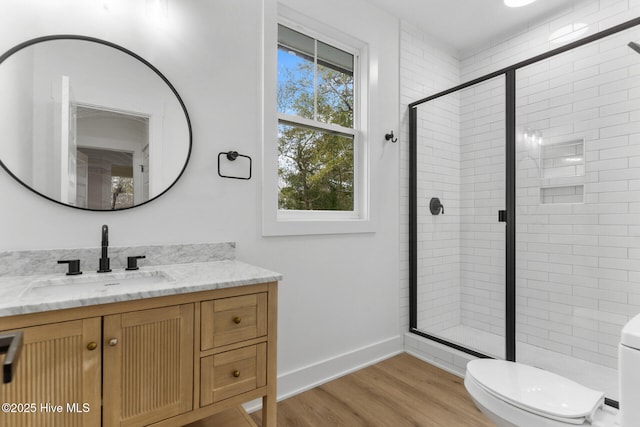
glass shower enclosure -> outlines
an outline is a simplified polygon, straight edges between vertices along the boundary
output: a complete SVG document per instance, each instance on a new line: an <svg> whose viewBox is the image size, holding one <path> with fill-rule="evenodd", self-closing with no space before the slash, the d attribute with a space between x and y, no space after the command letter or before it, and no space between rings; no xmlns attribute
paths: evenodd
<svg viewBox="0 0 640 427"><path fill-rule="evenodd" d="M606 393L608 404L617 405L617 347L622 326L640 311L640 55L632 42L640 40L639 18L410 104L410 331L475 356L519 361L552 371Z"/></svg>

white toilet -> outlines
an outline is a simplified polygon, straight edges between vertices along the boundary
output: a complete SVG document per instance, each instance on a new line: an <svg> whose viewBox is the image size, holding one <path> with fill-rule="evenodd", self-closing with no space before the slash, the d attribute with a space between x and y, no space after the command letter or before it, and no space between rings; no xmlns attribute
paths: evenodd
<svg viewBox="0 0 640 427"><path fill-rule="evenodd" d="M569 427L573 425L599 427L640 427L640 314L624 325L619 346L619 368L620 412L604 404L604 394L547 371L515 362L489 359L478 359L468 362L464 384L471 397L480 410L499 427Z"/></svg>

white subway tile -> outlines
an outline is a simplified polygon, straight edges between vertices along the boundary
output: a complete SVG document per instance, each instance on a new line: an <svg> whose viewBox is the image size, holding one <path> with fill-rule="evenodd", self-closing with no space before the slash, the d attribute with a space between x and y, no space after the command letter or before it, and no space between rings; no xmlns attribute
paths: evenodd
<svg viewBox="0 0 640 427"><path fill-rule="evenodd" d="M597 288L583 287L574 287L574 295L592 299L592 300L596 306L591 308L597 308L598 300L602 300L620 303L627 303L627 292L613 292L608 289Z"/></svg>
<svg viewBox="0 0 640 427"><path fill-rule="evenodd" d="M599 310L595 310L587 308L577 307L573 311L573 315L579 318L591 319L605 322L622 326L627 323L627 316L621 314L606 312Z"/></svg>
<svg viewBox="0 0 640 427"><path fill-rule="evenodd" d="M599 310L607 313L611 313L622 314L628 316L633 316L640 313L640 306L631 304L623 304L615 302L600 300L599 303Z"/></svg>

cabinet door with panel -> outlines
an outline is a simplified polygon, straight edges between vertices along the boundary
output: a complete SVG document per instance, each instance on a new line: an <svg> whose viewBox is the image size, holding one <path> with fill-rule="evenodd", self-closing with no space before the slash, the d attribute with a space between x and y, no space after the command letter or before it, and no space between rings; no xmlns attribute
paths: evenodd
<svg viewBox="0 0 640 427"><path fill-rule="evenodd" d="M23 427L33 426L68 427L99 426L101 418L101 317L92 318L23 328L23 347L12 383L0 384L0 402L9 404L10 412L0 411L0 426ZM0 356L1 363L4 356Z"/></svg>
<svg viewBox="0 0 640 427"><path fill-rule="evenodd" d="M104 395L103 399L104 409L103 426L142 426L193 410L193 335L194 309L193 304L180 305L104 316Z"/></svg>

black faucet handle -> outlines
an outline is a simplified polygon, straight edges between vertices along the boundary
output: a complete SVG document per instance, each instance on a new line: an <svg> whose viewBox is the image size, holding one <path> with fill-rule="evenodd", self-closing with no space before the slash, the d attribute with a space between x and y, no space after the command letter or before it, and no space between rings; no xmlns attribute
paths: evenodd
<svg viewBox="0 0 640 427"><path fill-rule="evenodd" d="M60 260L59 259L58 264L68 264L68 271L65 275L77 275L82 274L82 271L80 271L80 261L79 259L75 259L73 260Z"/></svg>
<svg viewBox="0 0 640 427"><path fill-rule="evenodd" d="M435 215L444 214L444 207L439 198L431 198L429 206L430 211L432 215Z"/></svg>
<svg viewBox="0 0 640 427"><path fill-rule="evenodd" d="M143 255L139 255L141 256L131 256L127 257L127 266L126 270L138 270L139 268L137 265L137 260L140 259L144 259L147 257Z"/></svg>

